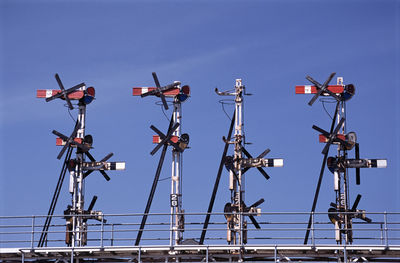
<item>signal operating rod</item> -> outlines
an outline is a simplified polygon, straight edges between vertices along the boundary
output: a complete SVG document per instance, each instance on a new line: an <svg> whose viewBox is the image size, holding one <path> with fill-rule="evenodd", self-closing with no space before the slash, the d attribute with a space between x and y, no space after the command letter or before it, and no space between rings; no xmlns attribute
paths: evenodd
<svg viewBox="0 0 400 263"><path fill-rule="evenodd" d="M215 200L222 172L225 163L225 159L229 147L229 143L225 142L224 148L220 163L217 174L212 193L209 205L207 210L207 214L204 222L200 239L199 243L200 245L204 244L204 241L209 222ZM235 111L234 113L231 122L227 137L229 141L230 139L232 134L233 128L235 121Z"/></svg>
<svg viewBox="0 0 400 263"><path fill-rule="evenodd" d="M324 156L322 164L320 171L320 174L318 179L317 186L312 205L311 212L309 218L308 224L305 236L304 242L305 246L308 242L309 235L312 222L312 217L315 210L318 199L320 189L325 168L328 155L328 151ZM339 102L337 102L336 105L334 117L331 124L330 130L330 134L333 132L338 111L339 111Z"/></svg>

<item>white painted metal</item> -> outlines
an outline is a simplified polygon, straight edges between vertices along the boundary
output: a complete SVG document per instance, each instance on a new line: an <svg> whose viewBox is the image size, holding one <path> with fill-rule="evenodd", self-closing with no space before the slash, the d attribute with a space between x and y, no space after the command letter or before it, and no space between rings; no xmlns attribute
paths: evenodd
<svg viewBox="0 0 400 263"><path fill-rule="evenodd" d="M72 170L70 172L69 188L70 195L71 194L75 193L74 192L75 180L75 172L76 171Z"/></svg>
<svg viewBox="0 0 400 263"><path fill-rule="evenodd" d="M183 225L184 211L182 208L182 157L182 152L176 151L173 147L172 152L172 163L171 186L171 206L170 229L171 230L170 237L170 245L172 246L180 244L183 240ZM174 131L173 136L180 138L181 134L181 127L182 111L181 102L175 97L173 104L173 125L179 122L180 126Z"/></svg>
<svg viewBox="0 0 400 263"><path fill-rule="evenodd" d="M337 191L339 190L339 173L336 171L334 171L334 190Z"/></svg>
<svg viewBox="0 0 400 263"><path fill-rule="evenodd" d="M234 182L233 193L231 197L231 202L237 209L239 213L236 213L233 218L233 225L234 231L231 231L233 244L240 244L247 243L243 240L244 234L244 226L246 223L242 215L243 211L242 210L243 206L241 205L244 201L245 193L245 181L242 175L242 169L240 160L243 158L242 153L242 143L244 143L243 128L242 107L244 87L242 85L242 79L236 79L235 88L235 120L234 143L234 167L237 174L237 178L238 179L234 178ZM238 237L235 235L238 234Z"/></svg>
<svg viewBox="0 0 400 263"><path fill-rule="evenodd" d="M377 160L377 168L386 168L387 166L387 160L385 159L381 159L383 160Z"/></svg>
<svg viewBox="0 0 400 263"><path fill-rule="evenodd" d="M85 160L85 155L77 148L76 156L77 162L74 175L75 175L75 185L73 195L74 196L72 205L73 207L74 214L84 214L85 188L85 184L83 176L83 171L81 165ZM86 245L86 240L87 224L82 217L78 216L79 217L73 217L73 224L74 228L73 239L72 238L73 245L80 246ZM84 139L85 133L86 109L86 105L82 103L79 103L79 107L78 122L80 125L79 129L78 129L76 138Z"/></svg>

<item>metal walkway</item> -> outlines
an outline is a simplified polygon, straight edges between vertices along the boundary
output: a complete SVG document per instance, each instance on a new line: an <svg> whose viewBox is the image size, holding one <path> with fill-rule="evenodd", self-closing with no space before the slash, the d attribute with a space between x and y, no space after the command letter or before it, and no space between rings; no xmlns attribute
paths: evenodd
<svg viewBox="0 0 400 263"><path fill-rule="evenodd" d="M304 262L308 261L327 262L400 262L400 213L367 213L373 219L373 223L353 222L354 243L350 245L338 245L335 240L334 227L328 220L328 213L314 213L309 244L303 245L304 237L307 227L309 213L262 213L257 219L262 229L255 229L253 225L248 224L247 243L239 245L226 245L226 221L223 213L212 213L204 245L198 244L205 216L205 213L185 213L185 223L184 240L178 245L172 246L169 220L170 214L150 214L145 228L140 246L134 245L142 214L121 214L105 215L103 222L88 225L88 245L83 247L69 247L65 245L66 226L64 216L54 216L49 230L45 247L37 247L38 242L46 216L0 217L0 262L241 262L245 261L262 262L268 261L279 262Z"/></svg>

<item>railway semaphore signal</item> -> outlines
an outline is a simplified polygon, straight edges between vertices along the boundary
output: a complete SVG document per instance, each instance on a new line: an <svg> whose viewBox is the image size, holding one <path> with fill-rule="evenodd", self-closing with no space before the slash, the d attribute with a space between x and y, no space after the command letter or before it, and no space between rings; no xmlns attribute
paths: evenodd
<svg viewBox="0 0 400 263"><path fill-rule="evenodd" d="M323 129L315 125L311 127L319 133L319 141L325 144L322 151L323 159L321 168L313 201L305 237L304 244L307 244L318 198L324 172L325 166L334 174L334 180L335 202L332 202L328 211L330 220L335 226L335 239L338 244L352 244L353 238L352 219L357 218L363 220L368 223L373 221L365 215L365 210L357 210L362 195L357 195L356 199L350 208L349 179L349 168L356 168L356 184L360 185L360 168L382 168L386 167L387 163L386 159L360 159L359 152L359 145L355 132L346 132L346 119L345 104L355 93L355 89L353 84L343 85L343 78L337 78L337 85L329 85L329 83L335 75L333 72L323 84L319 83L309 76L305 78L315 85L296 86L296 94L314 94L313 98L307 103L311 106L320 96L328 96L332 98L336 104L331 126L329 131ZM329 151L331 145L337 145L337 155L334 157L328 157ZM348 152L355 148L355 159L348 158Z"/></svg>
<svg viewBox="0 0 400 263"><path fill-rule="evenodd" d="M203 245L216 195L218 188L223 166L225 166L229 173L229 187L231 194L231 201L225 204L224 211L225 217L227 221L227 244L242 245L247 243L247 222L245 217L249 217L253 225L259 230L260 226L254 216L260 215L261 209L257 207L264 202L263 198L248 207L245 202L245 190L243 182L244 178L244 174L252 167L257 168L262 175L268 180L271 177L264 171L263 167L283 167L283 159L267 159L263 157L271 151L267 149L254 159L251 154L245 149L245 138L243 128L243 120L242 105L244 95L250 95L245 93L245 87L242 83L242 79L236 79L236 82L234 91L227 91L221 92L217 89L214 91L221 96L233 96L235 103L235 109L227 137L222 138L225 146L214 186L199 243ZM233 145L235 149L232 156L227 155L229 145ZM233 129L235 134L232 135Z"/></svg>
<svg viewBox="0 0 400 263"><path fill-rule="evenodd" d="M56 80L61 90L37 90L37 98L45 98L46 102L58 99L65 100L69 110L74 110L74 105L78 107L78 115L72 133L68 136L53 129L52 133L57 136L56 143L57 146L62 146L61 152L57 155L57 159L61 159L66 151L65 157L58 182L51 202L47 217L38 243L38 247L44 246L47 240L47 234L67 170L70 174L69 187L69 191L72 197L72 204L64 211L66 222L66 239L65 241L68 246L85 246L87 243L87 220L92 219L103 221L105 220L101 211L92 211L98 196L94 197L87 210L84 209L85 197L85 178L94 171L99 171L107 181L111 178L103 171L108 170L125 170L125 162L106 162L113 154L111 153L97 163L89 151L92 147L93 141L93 136L85 134L86 126L86 106L90 104L94 99L95 95L95 90L92 86L87 88L84 82L66 90L58 74L55 75ZM91 162L85 162L86 157L90 158ZM75 148L75 157L73 158L72 153Z"/></svg>
<svg viewBox="0 0 400 263"><path fill-rule="evenodd" d="M168 146L172 146L172 161L171 182L170 205L171 212L170 221L172 228L170 232L170 245L176 245L181 244L183 240L184 224L184 211L182 207L182 172L183 153L189 142L189 135L181 132L182 110L182 103L186 101L190 95L190 87L187 85L181 86L181 81L175 81L171 84L162 87L155 72L151 73L157 87L133 87L133 96L139 96L143 97L150 96L156 96L161 98L163 108L167 110L169 109L166 98L172 98L173 111L167 131L165 133L161 131L153 125L149 127L158 135L153 135L153 143L157 144L150 154L154 155L161 149L161 153L152 185L135 242L137 247L140 243L155 192L158 183Z"/></svg>

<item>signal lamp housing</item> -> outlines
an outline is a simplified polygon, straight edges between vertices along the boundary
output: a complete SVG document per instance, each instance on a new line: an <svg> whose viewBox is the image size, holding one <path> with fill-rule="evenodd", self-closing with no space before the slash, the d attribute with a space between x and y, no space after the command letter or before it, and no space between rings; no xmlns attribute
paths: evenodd
<svg viewBox="0 0 400 263"><path fill-rule="evenodd" d="M224 207L224 215L228 222L232 221L233 220L233 216L234 208L233 208L231 203L226 203Z"/></svg>
<svg viewBox="0 0 400 263"><path fill-rule="evenodd" d="M351 150L355 145L357 141L357 137L355 132L350 132L345 135L346 142L349 143L344 147L348 150Z"/></svg>
<svg viewBox="0 0 400 263"><path fill-rule="evenodd" d="M187 100L189 98L190 94L190 86L186 85L181 88L181 91L176 97L179 102L183 102Z"/></svg>
<svg viewBox="0 0 400 263"><path fill-rule="evenodd" d="M92 135L85 135L84 139L84 143L88 144L90 147L91 147L93 143L93 139Z"/></svg>
<svg viewBox="0 0 400 263"><path fill-rule="evenodd" d="M82 99L82 102L86 105L90 104L94 99L95 95L95 91L94 87L88 87L86 90L85 95Z"/></svg>
<svg viewBox="0 0 400 263"><path fill-rule="evenodd" d="M329 212L328 216L331 222L334 224L338 221L340 220L340 219L337 213L338 213L337 209L332 207L328 209L328 214Z"/></svg>
<svg viewBox="0 0 400 263"><path fill-rule="evenodd" d="M178 142L179 143L179 147L183 150L186 148L187 148L189 141L189 135L186 133L185 133L181 135Z"/></svg>
<svg viewBox="0 0 400 263"><path fill-rule="evenodd" d="M347 84L349 85L345 85L344 90L344 92L342 96L343 100L346 101L352 98L352 97L355 93L355 86L352 84Z"/></svg>

